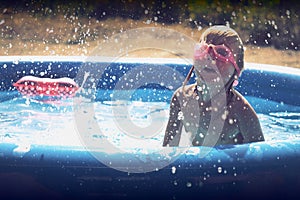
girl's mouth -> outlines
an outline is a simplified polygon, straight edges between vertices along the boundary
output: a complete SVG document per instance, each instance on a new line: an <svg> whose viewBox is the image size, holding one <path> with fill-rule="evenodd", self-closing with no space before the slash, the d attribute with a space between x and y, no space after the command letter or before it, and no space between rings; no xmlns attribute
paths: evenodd
<svg viewBox="0 0 300 200"><path fill-rule="evenodd" d="M216 64L216 61L209 58L202 60L197 60L199 61L195 62L195 67L201 74L201 72L208 73L216 73L217 68Z"/></svg>
<svg viewBox="0 0 300 200"><path fill-rule="evenodd" d="M200 71L204 71L210 73L215 73L215 70L213 68L209 67L205 67Z"/></svg>

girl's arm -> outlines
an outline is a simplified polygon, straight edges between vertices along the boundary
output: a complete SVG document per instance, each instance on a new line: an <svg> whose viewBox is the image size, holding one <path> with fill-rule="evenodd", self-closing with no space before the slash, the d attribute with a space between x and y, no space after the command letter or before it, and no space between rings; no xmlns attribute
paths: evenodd
<svg viewBox="0 0 300 200"><path fill-rule="evenodd" d="M166 129L163 144L163 146L178 146L179 144L183 124L182 121L183 120L181 114L180 116L181 110L180 103L176 94L178 93L176 92L175 92L172 98L170 105L170 109L169 120Z"/></svg>
<svg viewBox="0 0 300 200"><path fill-rule="evenodd" d="M258 117L256 113L249 103L245 100L245 102L243 102L243 106L239 109L241 109L241 112L238 112L238 114L239 128L243 137L243 143L248 143L253 142L264 141L264 137L263 134Z"/></svg>

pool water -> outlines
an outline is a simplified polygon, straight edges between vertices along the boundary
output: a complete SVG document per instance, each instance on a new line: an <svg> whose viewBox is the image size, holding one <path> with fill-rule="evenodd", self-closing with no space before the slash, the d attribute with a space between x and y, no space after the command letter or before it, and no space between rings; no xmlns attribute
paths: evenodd
<svg viewBox="0 0 300 200"><path fill-rule="evenodd" d="M29 149L32 144L61 146L80 146L85 145L82 139L87 137L92 141L107 139L113 145L125 151L141 151L148 153L162 148L162 144L164 133L168 118L169 106L168 102L119 101L105 101L93 102L94 118L97 123L96 126L99 127L100 132L89 132L89 134L78 131L76 123L74 119L74 103L73 99L54 100L36 99L31 99L20 96L8 100L0 102L0 143L14 143L20 146L15 150L21 152ZM279 110L261 113L257 112L261 124L266 141L274 142L279 141L291 141L300 139L300 116L299 107L285 105L286 111ZM83 106L92 104L86 101ZM89 112L88 108L85 113ZM262 102L267 100L259 100Z"/></svg>

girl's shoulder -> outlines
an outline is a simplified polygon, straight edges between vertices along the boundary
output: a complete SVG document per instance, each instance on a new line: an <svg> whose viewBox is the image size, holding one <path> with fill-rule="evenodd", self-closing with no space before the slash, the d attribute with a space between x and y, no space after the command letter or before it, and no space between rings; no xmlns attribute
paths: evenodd
<svg viewBox="0 0 300 200"><path fill-rule="evenodd" d="M249 112L253 112L253 108L252 107L245 97L237 91L235 90L233 90L233 97L230 104L231 109L235 111L235 113L243 113L242 111L246 112L251 111Z"/></svg>
<svg viewBox="0 0 300 200"><path fill-rule="evenodd" d="M174 93L174 95L180 96L184 94L185 94L185 96L189 94L194 93L196 89L196 84L189 84L191 85L187 85L179 87Z"/></svg>
<svg viewBox="0 0 300 200"><path fill-rule="evenodd" d="M238 91L233 89L232 92L233 93L232 102L236 102L236 103L238 102L244 104L246 103L249 104L246 98L240 93Z"/></svg>

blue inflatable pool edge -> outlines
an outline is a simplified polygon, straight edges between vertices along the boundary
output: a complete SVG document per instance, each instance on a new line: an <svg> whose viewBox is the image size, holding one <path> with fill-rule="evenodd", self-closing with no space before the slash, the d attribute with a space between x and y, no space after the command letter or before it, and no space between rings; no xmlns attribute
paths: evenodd
<svg viewBox="0 0 300 200"><path fill-rule="evenodd" d="M11 143L0 143L0 197L23 198L76 199L114 199L155 198L160 197L168 199L172 198L179 199L216 198L224 199L233 198L296 198L300 184L300 140L288 141L265 142L214 148L205 157L199 157L198 150L203 147L193 147L169 165L161 169L143 173L127 173L121 170L114 169L102 163L93 156L94 153L82 147L62 146L50 146L34 144L30 144L30 150L23 152L14 151L20 145ZM292 68L250 63L246 63L246 68L242 74L237 90L257 103L254 107L257 112L264 113L286 111L286 105L295 106L293 112L299 112L300 100L300 70ZM1 57L0 62L0 77L2 81L0 87L0 101L4 102L18 94L12 86L13 82L26 75L30 75L55 78L64 77L76 78L81 69L88 63L87 58L79 57ZM115 76L117 80L128 71L146 64L148 68L156 65L162 66L166 65L185 77L190 67L190 62L174 59L120 59L114 62L107 64L110 59L98 57L95 63L100 66L105 66L103 74L109 74ZM112 81L102 76L97 87L101 94L96 97L97 102L110 99L110 91L116 86L117 81ZM132 155L128 153L112 155L102 152L96 152L110 159L119 159L121 168L129 164L121 157L130 158L135 165L139 167L139 162L145 162L147 155ZM158 99L146 99L153 101L165 100L163 92ZM183 81L173 82L175 90ZM261 99L270 101L268 105L259 103ZM161 90L169 89L156 86L150 85L146 87L155 87Z"/></svg>

